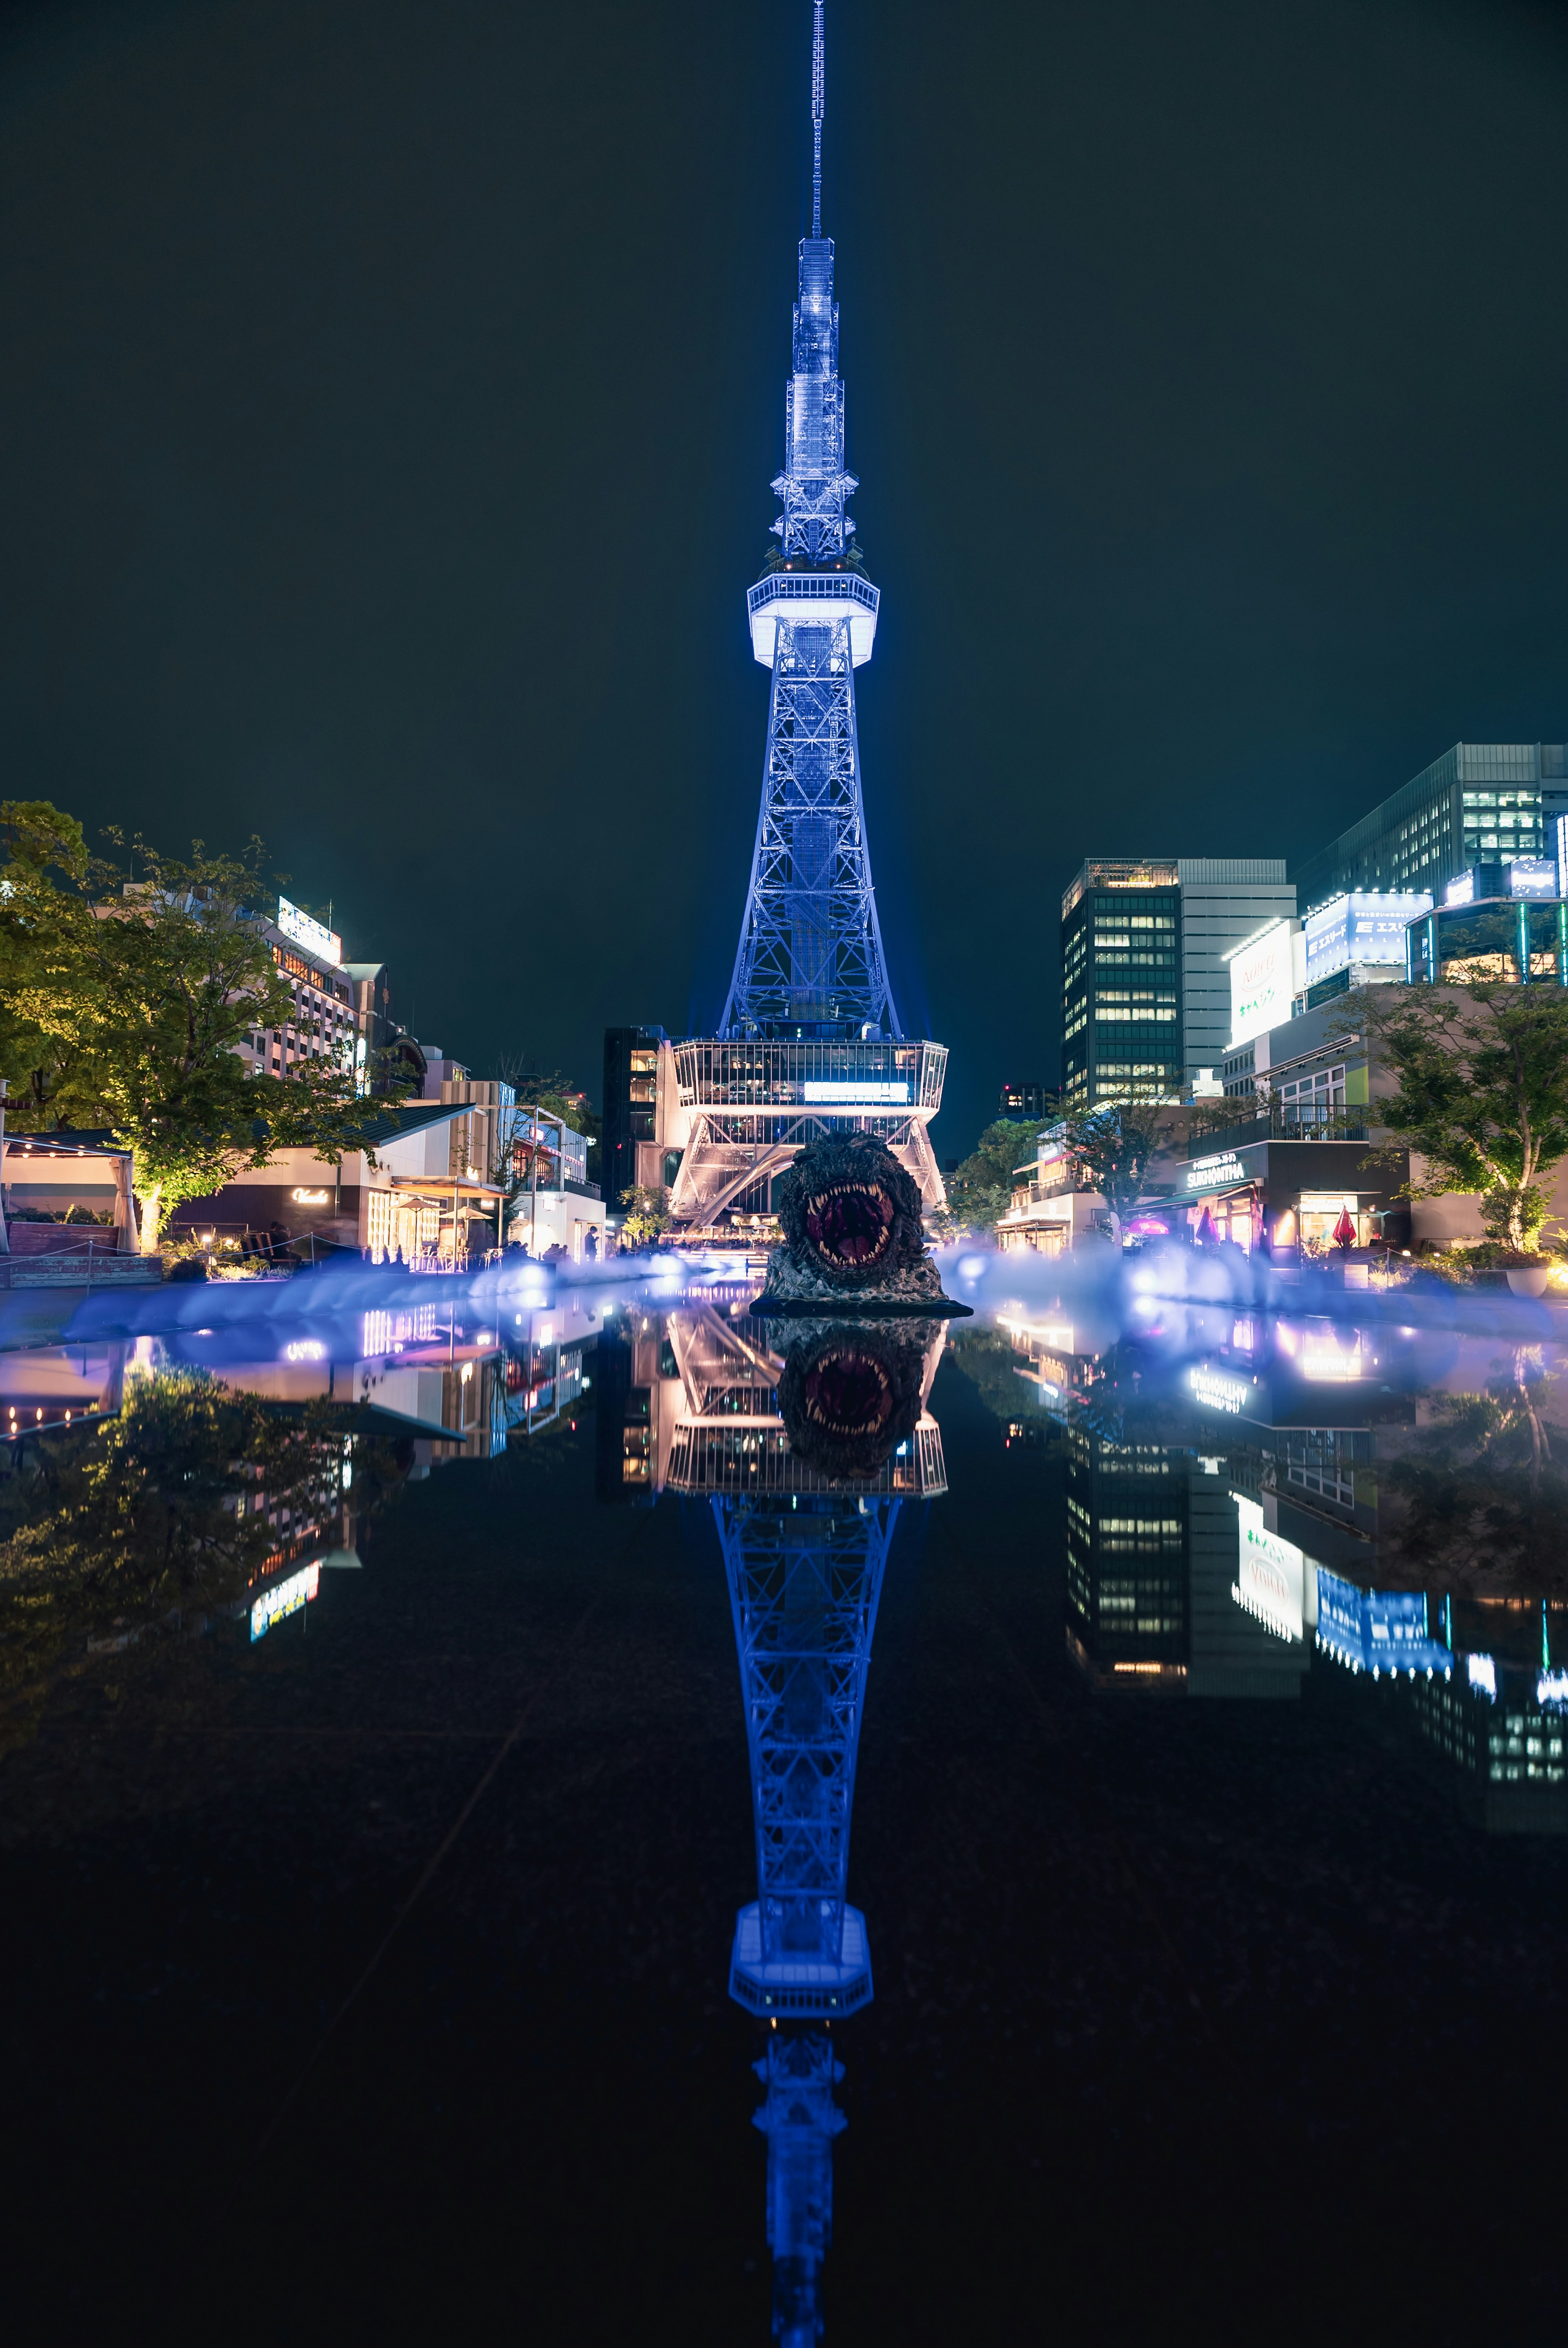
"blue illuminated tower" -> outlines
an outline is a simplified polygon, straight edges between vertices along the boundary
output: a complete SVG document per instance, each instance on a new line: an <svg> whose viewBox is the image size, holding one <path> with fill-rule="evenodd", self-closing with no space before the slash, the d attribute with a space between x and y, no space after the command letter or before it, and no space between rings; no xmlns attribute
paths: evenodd
<svg viewBox="0 0 1568 2348"><path fill-rule="evenodd" d="M900 1506L898 1498L817 1497L737 1501L715 1496L713 1505L724 1557L743 1681L752 1766L759 1899L740 1912L732 1962L731 1995L763 2016L843 2016L870 2000L873 1985L864 1918L845 1898L856 1755L873 1635L886 1556Z"/></svg>
<svg viewBox="0 0 1568 2348"><path fill-rule="evenodd" d="M845 1897L856 1756L875 1622L899 1498L810 1496L712 1501L724 1556L746 1703L760 1897L740 1911L731 1961L730 1994L750 2011L774 2023L766 2054L755 2066L768 2091L754 2124L768 2137L768 2238L774 2262L774 2332L787 2348L813 2348L822 2333L817 2285L832 2224L832 2139L845 2123L832 2096L841 2072L823 2024L863 2007L873 1994L866 1919Z"/></svg>
<svg viewBox="0 0 1568 2348"><path fill-rule="evenodd" d="M784 508L771 525L779 541L746 600L753 654L771 673L767 744L753 857L730 989L717 1035L675 1046L678 1103L666 1117L666 1138L684 1150L671 1203L678 1224L706 1227L730 1205L765 1206L767 1178L787 1166L802 1146L832 1128L858 1128L884 1138L916 1178L927 1208L942 1205L946 1196L927 1129L940 1104L947 1054L940 1045L906 1037L891 992L872 880L856 725L854 672L872 656L880 592L866 577L847 505L857 481L845 469L845 393L838 373L838 309L834 294L835 244L821 231L824 0L813 0L813 232L800 242L783 469L772 485Z"/></svg>
<svg viewBox="0 0 1568 2348"><path fill-rule="evenodd" d="M832 1036L902 1033L887 980L870 869L856 722L854 669L871 657L880 594L863 573L845 503L858 483L845 468L845 395L838 375L838 307L834 296L834 243L820 233L821 146L824 92L824 5L815 0L813 63L814 193L812 235L799 246L799 293L794 314L793 372L785 396L785 468L771 485L784 508L773 525L781 545L747 599L754 655L772 669L772 694L761 806L746 907L722 1030L728 1035Z"/></svg>

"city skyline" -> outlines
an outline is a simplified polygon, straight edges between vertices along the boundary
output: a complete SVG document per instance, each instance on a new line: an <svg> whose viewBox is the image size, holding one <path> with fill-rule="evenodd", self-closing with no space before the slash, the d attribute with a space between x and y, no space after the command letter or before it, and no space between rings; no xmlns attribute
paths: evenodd
<svg viewBox="0 0 1568 2348"><path fill-rule="evenodd" d="M483 8L456 28L393 6L367 46L357 11L328 4L229 42L193 7L15 13L5 34L10 211L6 725L16 788L168 842L264 834L278 864L361 951L395 937L402 1006L418 1030L479 1066L522 1045L592 1083L606 1025L709 1030L722 1004L752 826L764 694L732 598L766 545L782 305L811 201L796 12L700 10L675 26L588 15L541 28ZM967 1148L1008 1068L1050 1076L1060 991L1053 906L1082 857L1168 841L1176 854L1307 857L1456 742L1561 739L1563 592L1551 559L1568 481L1555 419L1565 359L1550 162L1568 90L1562 28L1546 18L1457 9L1428 40L1364 11L1170 24L1147 9L947 15L867 5L837 12L828 150L857 417L877 457L856 510L873 575L896 592L859 712L888 961L906 1025L954 1048L941 1154Z"/></svg>

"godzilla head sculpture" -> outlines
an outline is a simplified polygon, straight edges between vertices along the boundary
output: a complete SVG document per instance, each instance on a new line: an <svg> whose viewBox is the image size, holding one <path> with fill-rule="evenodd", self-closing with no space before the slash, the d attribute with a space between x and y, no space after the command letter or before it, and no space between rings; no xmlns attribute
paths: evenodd
<svg viewBox="0 0 1568 2348"><path fill-rule="evenodd" d="M811 1323L791 1342L776 1392L792 1453L809 1467L832 1478L875 1480L898 1445L907 1439L919 1421L927 1365L942 1339L909 1323L865 1321Z"/></svg>
<svg viewBox="0 0 1568 2348"><path fill-rule="evenodd" d="M884 1143L866 1133L829 1136L805 1148L776 1188L776 1202L784 1239L797 1264L836 1289L850 1292L885 1284L896 1272L921 1265L926 1261L920 1197L916 1183Z"/></svg>

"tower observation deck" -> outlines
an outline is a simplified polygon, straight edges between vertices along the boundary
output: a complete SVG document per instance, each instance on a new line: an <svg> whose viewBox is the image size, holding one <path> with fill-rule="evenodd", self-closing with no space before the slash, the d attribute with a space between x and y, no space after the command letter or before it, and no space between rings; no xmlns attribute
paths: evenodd
<svg viewBox="0 0 1568 2348"><path fill-rule="evenodd" d="M783 507L771 527L777 541L746 601L753 654L772 674L767 740L755 844L733 973L718 1035L675 1046L677 1097L668 1133L682 1155L671 1204L678 1229L705 1231L730 1207L765 1208L769 1181L809 1142L831 1128L861 1128L885 1139L916 1179L927 1208L946 1199L927 1128L941 1105L946 1047L905 1035L892 994L877 917L866 833L853 680L874 649L880 595L866 575L848 502L858 482L845 469L845 391L838 372L838 308L834 293L835 243L821 233L821 156L825 85L823 0L813 0L813 233L801 241L782 470L771 485Z"/></svg>

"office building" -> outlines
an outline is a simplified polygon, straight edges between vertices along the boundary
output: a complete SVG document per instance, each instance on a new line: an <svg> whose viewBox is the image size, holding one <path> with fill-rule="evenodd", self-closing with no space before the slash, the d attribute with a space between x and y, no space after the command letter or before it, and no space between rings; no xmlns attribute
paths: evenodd
<svg viewBox="0 0 1568 2348"><path fill-rule="evenodd" d="M1406 974L1412 983L1568 983L1568 903L1558 892L1558 867L1553 859L1516 857L1509 865L1482 861L1449 882L1443 902L1411 920L1407 926Z"/></svg>
<svg viewBox="0 0 1568 2348"><path fill-rule="evenodd" d="M1087 860L1062 899L1063 1106L1081 1110L1102 1099L1129 1094L1158 1099L1179 1094L1184 1074L1181 1008L1181 892L1176 866L1173 860L1098 859Z"/></svg>
<svg viewBox="0 0 1568 2348"><path fill-rule="evenodd" d="M1112 1441L1076 1422L1068 1428L1065 1479L1067 1644L1073 1660L1098 1685L1136 1681L1181 1684L1185 1679L1188 1656L1187 1461L1184 1453L1162 1446Z"/></svg>
<svg viewBox="0 0 1568 2348"><path fill-rule="evenodd" d="M1000 1089L999 1116L1023 1119L1042 1118L1055 1112L1055 1095L1042 1083L1004 1083Z"/></svg>
<svg viewBox="0 0 1568 2348"><path fill-rule="evenodd" d="M1181 890L1183 1039L1184 1074L1188 1080L1217 1067L1231 1038L1231 982L1228 956L1268 922L1296 916L1296 891L1287 880L1283 859L1177 859L1176 869Z"/></svg>
<svg viewBox="0 0 1568 2348"><path fill-rule="evenodd" d="M604 1037L601 1153L601 1186L607 1202L613 1212L628 1188L672 1185L681 1154L663 1150L661 1090L668 1092L673 1084L672 1056L662 1026L607 1027Z"/></svg>
<svg viewBox="0 0 1568 2348"><path fill-rule="evenodd" d="M1296 899L1282 860L1264 859L1094 859L1087 860L1062 900L1063 1103L1075 1109L1120 1094L1176 1098L1199 1075L1217 1067L1229 1041L1231 1020L1230 953L1272 919L1294 917Z"/></svg>
<svg viewBox="0 0 1568 2348"><path fill-rule="evenodd" d="M1459 743L1367 816L1299 866L1295 884L1304 913L1345 891L1423 890L1440 900L1449 881L1484 858L1539 857L1555 847L1555 819L1568 811L1568 745L1481 745Z"/></svg>
<svg viewBox="0 0 1568 2348"><path fill-rule="evenodd" d="M341 937L281 896L275 920L261 915L257 924L292 1000L290 1016L278 1027L253 1027L238 1055L254 1072L287 1077L306 1061L333 1060L364 1072L371 1043L361 1020L358 987L343 963Z"/></svg>

